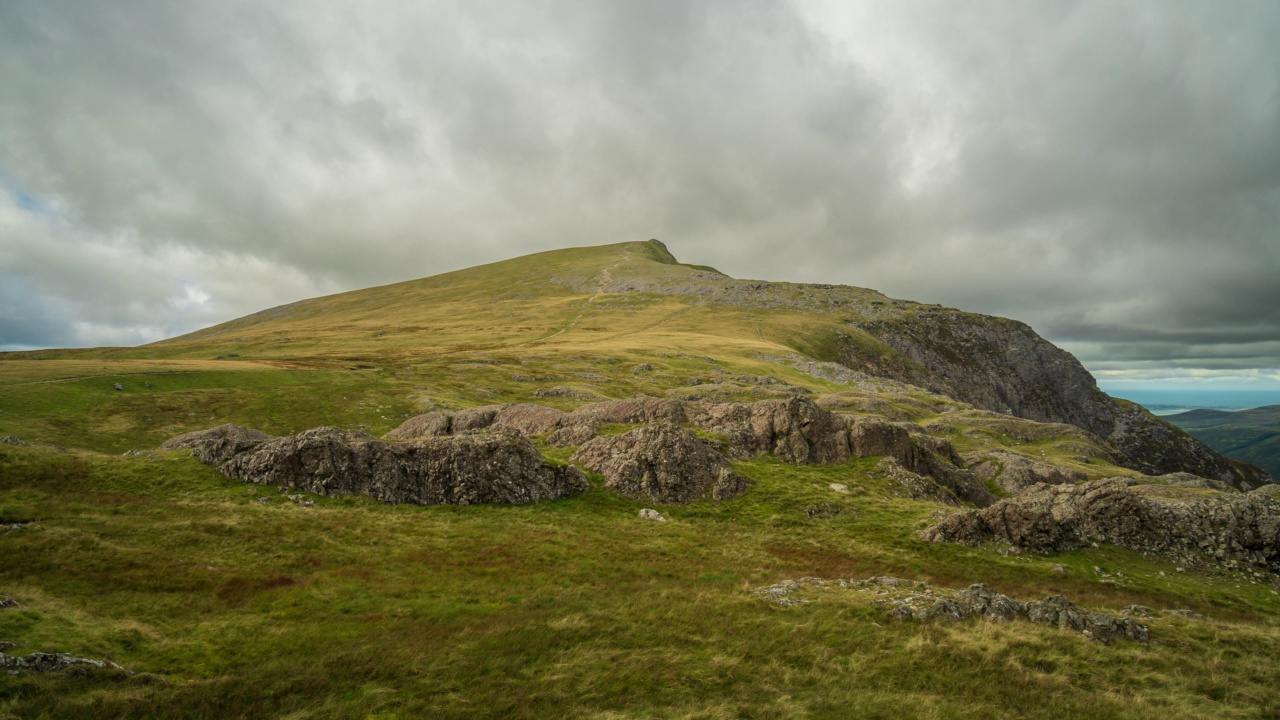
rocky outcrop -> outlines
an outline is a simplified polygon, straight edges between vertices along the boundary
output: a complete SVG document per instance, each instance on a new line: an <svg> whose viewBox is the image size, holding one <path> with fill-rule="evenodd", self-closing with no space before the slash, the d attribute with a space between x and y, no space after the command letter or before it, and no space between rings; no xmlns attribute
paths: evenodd
<svg viewBox="0 0 1280 720"><path fill-rule="evenodd" d="M204 438L188 437L174 447L191 447L196 456L229 477L258 484L286 486L322 495L361 494L389 503L470 505L482 503L521 504L582 494L589 485L577 469L548 464L528 440L511 428L409 442L387 443L368 435L331 428L319 428L288 437L261 439L242 428L227 430L225 425ZM237 438L250 438L237 445Z"/></svg>
<svg viewBox="0 0 1280 720"><path fill-rule="evenodd" d="M90 670L112 670L128 672L117 664L101 660L79 657L64 653L54 653L38 652L23 656L9 656L0 651L0 668L13 672L23 671L40 672L48 672L64 670L71 668L82 668Z"/></svg>
<svg viewBox="0 0 1280 720"><path fill-rule="evenodd" d="M1235 486L1220 480L1202 477L1187 473L1179 472L1156 476L1149 476L1144 479L1150 482L1159 483L1176 487L1207 489L1223 492L1240 492ZM1273 485L1270 487L1278 487Z"/></svg>
<svg viewBox="0 0 1280 720"><path fill-rule="evenodd" d="M452 415L437 411L412 417L383 436L388 440L409 440L423 438L445 436L451 434L452 424Z"/></svg>
<svg viewBox="0 0 1280 720"><path fill-rule="evenodd" d="M794 595L810 588L825 588L875 594L874 605L884 608L893 619L928 622L958 622L980 618L1000 623L1023 620L1076 632L1105 643L1123 639L1145 642L1149 640L1149 629L1133 620L1128 609L1121 618L1082 608L1060 595L1049 596L1041 600L1024 603L981 584L973 584L962 590L954 591L930 586L926 583L890 577L874 577L864 580L826 580L811 577L785 581L753 591L762 600L781 607L791 607L813 601Z"/></svg>
<svg viewBox="0 0 1280 720"><path fill-rule="evenodd" d="M1074 484L1088 480L1083 472L1059 467L1015 452L1000 450L985 450L967 454L964 458L967 467L981 480L994 482L1010 494L1017 494L1037 484L1059 485Z"/></svg>
<svg viewBox="0 0 1280 720"><path fill-rule="evenodd" d="M625 496L665 503L686 503L692 500L709 497L715 500L729 499L746 491L746 480L732 472L727 461L712 442L700 438L690 431L671 422L661 422L656 424L643 426L618 436L596 438L580 447L571 459L603 475L607 487Z"/></svg>
<svg viewBox="0 0 1280 720"><path fill-rule="evenodd" d="M840 417L822 408L806 397L795 397L785 400L766 400L750 403L708 403L690 406L685 412L691 421L706 430L727 437L730 454L739 457L749 457L762 453L770 453L795 464L826 464L845 461L853 457L847 423Z"/></svg>
<svg viewBox="0 0 1280 720"><path fill-rule="evenodd" d="M395 439L439 436L486 427L510 427L529 435L547 434L547 442L555 447L582 446L592 441L601 427L609 425L691 425L725 438L729 456L746 459L765 452L797 464L826 464L842 462L855 457L890 456L909 472L931 478L945 488L943 495L984 507L995 500L983 483L962 467L963 462L948 441L918 433L913 435L908 426L873 418L848 419L823 408L807 397L797 396L781 400L764 400L747 403L720 403L646 397L585 404L570 412L529 404L484 406L455 414L431 413L411 418L384 437Z"/></svg>
<svg viewBox="0 0 1280 720"><path fill-rule="evenodd" d="M1074 486L1036 486L1013 498L1003 500L987 508L953 514L922 533L927 540L975 545L990 541L1005 542L1031 551L1052 552L1075 550L1097 541L1138 551L1177 556L1199 557L1230 567L1250 565L1280 573L1280 501L1260 493L1200 494L1179 498L1143 492L1132 479L1112 478Z"/></svg>
<svg viewBox="0 0 1280 720"><path fill-rule="evenodd" d="M1107 438L1124 460L1123 465L1149 475L1160 475L1181 472L1225 482L1246 491L1273 482L1269 475L1255 466L1226 458L1184 431L1156 417L1140 406L1129 403L1121 409L1118 405L1114 430Z"/></svg>
<svg viewBox="0 0 1280 720"><path fill-rule="evenodd" d="M1116 460L1125 467L1152 475L1180 472L1221 480L1246 490L1271 480L1261 469L1225 457L1137 405L1117 401L1101 391L1090 373L1070 354L1043 339L1027 325L1011 320L931 307L888 319L871 320L857 326L871 338L843 337L841 361L844 365L922 387L932 392L956 398L979 408L1041 422L1067 423L1086 430L1107 441L1116 450ZM875 349L877 341L897 352L895 357Z"/></svg>
<svg viewBox="0 0 1280 720"><path fill-rule="evenodd" d="M245 452L270 439L266 433L232 424L226 424L212 429L191 432L174 437L161 444L160 448L165 450L191 448L195 456L206 464L215 466L227 461L238 454Z"/></svg>

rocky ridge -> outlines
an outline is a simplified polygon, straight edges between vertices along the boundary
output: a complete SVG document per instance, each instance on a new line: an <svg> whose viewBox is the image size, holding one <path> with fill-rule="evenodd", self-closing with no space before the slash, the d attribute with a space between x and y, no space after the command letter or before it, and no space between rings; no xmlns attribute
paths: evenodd
<svg viewBox="0 0 1280 720"><path fill-rule="evenodd" d="M266 438L263 434L233 426L224 426L170 440L173 447L191 447L195 456L231 478L259 484L286 486L322 495L363 494L388 503L471 505L481 503L522 504L573 496L586 491L589 483L575 467L553 465L543 459L534 446L518 432L503 428L412 442L387 443L368 435L331 428L317 428L290 437Z"/></svg>
<svg viewBox="0 0 1280 720"><path fill-rule="evenodd" d="M732 471L714 443L701 439L688 430L667 420L656 424L642 426L619 436L595 438L582 445L570 459L604 475L607 487L625 496L667 503L685 503L695 499L709 497L715 500L725 500L739 495L746 490L747 480Z"/></svg>
<svg viewBox="0 0 1280 720"><path fill-rule="evenodd" d="M835 590L874 594L877 598L871 602L896 620L958 622L975 619L984 619L1000 623L1023 620L1076 632L1104 643L1121 639L1145 642L1149 641L1149 628L1134 621L1132 615L1147 615L1146 608L1131 606L1119 617L1081 608L1062 595L1050 595L1041 600L1024 603L980 584L972 584L959 592L933 587L922 581L913 581L892 577L873 577L865 580L845 579L827 581L819 578L808 577L795 580L788 580L754 590L754 594L765 602L782 607L811 603L811 599L793 597L797 592L808 590L828 591Z"/></svg>
<svg viewBox="0 0 1280 720"><path fill-rule="evenodd" d="M848 418L827 410L803 395L781 400L764 400L748 403L693 401L648 397L588 403L569 412L530 404L495 405L469 409L452 415L438 412L411 418L384 437L395 440L440 436L487 427L507 427L529 435L547 434L549 443L556 446L585 446L603 425L687 424L724 438L724 450L731 458L748 458L766 452L794 464L826 464L842 462L858 457L888 456L913 475L930 477L953 504L968 502L984 507L995 500L980 480L963 468L963 461L948 441L922 434L913 426L888 422L878 418ZM669 432L645 438L647 443L661 438L673 441L679 436Z"/></svg>
<svg viewBox="0 0 1280 720"><path fill-rule="evenodd" d="M1170 494L1156 490L1173 490L1172 486L1141 486L1130 478L1109 478L1074 486L1037 485L1023 493L981 509L954 513L921 533L926 540L975 546L987 542L1003 542L1034 552L1059 552L1080 549L1098 541L1138 551L1198 559L1232 568L1252 567L1280 573L1280 501L1266 492Z"/></svg>

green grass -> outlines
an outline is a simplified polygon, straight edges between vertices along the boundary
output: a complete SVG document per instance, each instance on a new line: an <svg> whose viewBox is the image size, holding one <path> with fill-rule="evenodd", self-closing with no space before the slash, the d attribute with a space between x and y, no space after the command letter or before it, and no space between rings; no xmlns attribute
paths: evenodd
<svg viewBox="0 0 1280 720"><path fill-rule="evenodd" d="M842 411L913 422L967 451L1007 447L1100 477L1124 474L1084 432L984 412L922 391L882 391L820 379L779 361L795 349L831 359L845 351L881 364L907 361L846 327L851 305L814 312L720 304L668 294L596 292L605 274L678 285L702 269L668 262L658 247L642 243L565 251L297 304L145 347L0 354L0 433L68 449L0 445L0 525L30 523L0 536L0 591L23 605L0 613L0 640L18 643L12 654L57 650L116 662L139 674L0 674L0 717L122 717L989 718L1280 717L1280 692L1274 684L1280 598L1272 582L1213 572L1178 572L1173 563L1105 546L1053 557L926 543L915 534L948 508L911 499L868 458L826 467L793 466L765 456L733 464L751 485L737 500L660 507L668 523L639 520L641 503L615 496L596 478L581 497L523 507L392 507L363 498L315 498L308 510L271 489L229 481L182 452L120 453L154 447L172 435L232 421L279 435L328 424L382 434L413 414L504 402L536 402L569 410L589 397L698 396L741 401L778 396L786 386L828 396ZM815 594L812 604L783 609L760 602L750 590L792 577L860 578L886 573L956 588L980 581L1026 601L1059 592L1088 607L1113 611L1130 603L1203 612L1207 621L1163 615L1151 621L1153 643L1100 645L1080 636L1027 623L935 625L894 622L870 602L851 595ZM850 289L843 297L882 313L913 313L925 308ZM804 512L822 502L842 507L834 518L810 519ZM536 438L546 458L566 463L574 448L551 448ZM801 287L775 283L776 298L804 299ZM752 385L746 376L771 376L782 385ZM539 396L552 387L578 394Z"/></svg>
<svg viewBox="0 0 1280 720"><path fill-rule="evenodd" d="M580 498L526 507L391 507L360 498L315 498L315 509L302 509L269 489L228 481L181 452L110 458L88 452L1 448L0 517L34 524L3 537L0 579L23 608L0 612L0 636L18 643L17 653L53 649L109 659L164 682L118 677L0 676L0 711L16 716L175 717L362 717L373 713L441 717L792 717L799 716L1036 717L1251 716L1280 702L1270 670L1280 632L1272 618L1280 603L1267 587L1172 571L1171 565L1110 549L1047 559L919 542L913 533L937 507L900 498L868 459L831 467L795 467L764 457L734 466L753 481L749 493L733 501L664 508L669 523L640 521L637 504L596 487ZM870 605L836 597L785 610L759 603L748 590L786 577L862 577L888 573L954 587L980 580L1028 600L1053 591L1111 609L1130 603L1201 609L1211 621L1152 620L1154 643L1103 646L1069 633L1022 624L1000 627L981 622L942 627L894 622ZM809 520L802 511L820 501L837 502L847 510L835 519ZM1122 585L1103 584L1091 567L1125 575ZM849 483L850 495L833 494L827 483ZM1044 691L1056 698L1053 704L1033 702Z"/></svg>

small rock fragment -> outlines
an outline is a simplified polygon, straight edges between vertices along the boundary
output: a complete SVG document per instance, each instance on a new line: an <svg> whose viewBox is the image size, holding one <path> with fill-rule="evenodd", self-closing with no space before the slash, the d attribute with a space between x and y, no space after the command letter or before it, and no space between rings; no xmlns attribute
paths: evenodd
<svg viewBox="0 0 1280 720"><path fill-rule="evenodd" d="M641 519L653 520L662 522L666 522L666 518L657 511L653 509L646 508L640 510L638 514Z"/></svg>
<svg viewBox="0 0 1280 720"><path fill-rule="evenodd" d="M849 489L847 485L840 483L830 483L829 488L836 493L845 494L849 494Z"/></svg>

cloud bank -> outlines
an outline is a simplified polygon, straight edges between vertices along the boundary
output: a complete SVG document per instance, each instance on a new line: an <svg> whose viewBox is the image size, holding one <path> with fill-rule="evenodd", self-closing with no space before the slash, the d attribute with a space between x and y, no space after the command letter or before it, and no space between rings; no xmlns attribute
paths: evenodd
<svg viewBox="0 0 1280 720"><path fill-rule="evenodd" d="M417 277L543 249L659 237L684 261L711 263L734 276L855 284L897 296L1019 318L1074 352L1103 380L1170 379L1280 383L1280 52L1280 6L1273 2L882 2L725 0L603 3L594 1L297 3L11 0L0 6L0 307L0 348L142 343L305 297Z"/></svg>

